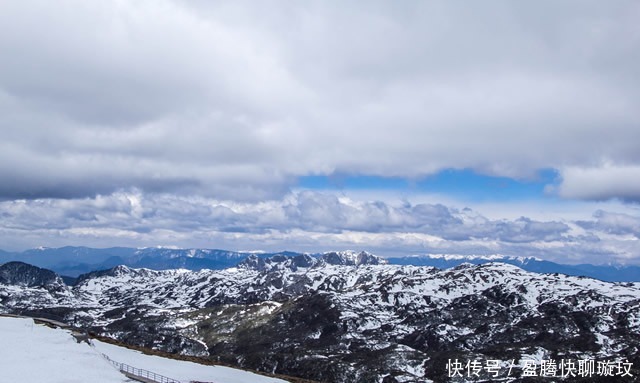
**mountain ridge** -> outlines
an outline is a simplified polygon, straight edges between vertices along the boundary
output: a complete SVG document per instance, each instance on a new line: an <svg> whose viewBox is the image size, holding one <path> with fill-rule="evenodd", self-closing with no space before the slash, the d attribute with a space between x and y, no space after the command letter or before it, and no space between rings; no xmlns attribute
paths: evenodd
<svg viewBox="0 0 640 383"><path fill-rule="evenodd" d="M443 269L454 267L462 263L482 264L496 261L518 265L529 271L548 273L556 272L576 276L585 276L612 282L640 282L640 266L630 265L600 265L582 264L572 265L553 262L533 257L522 257L510 255L470 255L448 254L429 254L394 257L379 257L365 251L330 251L322 253L303 253L287 251L277 252L245 252L211 249L139 248L116 247L100 249L67 246L60 248L45 248L31 249L20 253L0 252L0 262L19 261L53 270L62 275L74 278L92 271L108 269L121 264L134 268L146 268L161 270L184 268L189 270L222 269L236 266L245 259L252 257L263 259L278 255L294 257L300 255L306 255L315 258L334 257L336 262L357 263L357 257L371 255L384 262L402 265L431 266Z"/></svg>

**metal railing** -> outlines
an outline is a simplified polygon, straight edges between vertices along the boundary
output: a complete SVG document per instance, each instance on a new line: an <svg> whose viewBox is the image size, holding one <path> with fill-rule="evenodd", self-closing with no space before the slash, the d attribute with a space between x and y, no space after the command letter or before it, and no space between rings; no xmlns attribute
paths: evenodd
<svg viewBox="0 0 640 383"><path fill-rule="evenodd" d="M151 381L159 383L183 383L179 381L156 373L146 370L137 368L126 364L111 360L107 355L103 354L101 355L106 359L123 373L131 376L136 377L144 378Z"/></svg>

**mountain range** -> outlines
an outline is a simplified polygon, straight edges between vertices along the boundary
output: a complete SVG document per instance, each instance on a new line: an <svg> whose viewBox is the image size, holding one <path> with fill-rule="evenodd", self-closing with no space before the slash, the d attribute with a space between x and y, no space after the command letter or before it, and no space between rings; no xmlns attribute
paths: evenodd
<svg viewBox="0 0 640 383"><path fill-rule="evenodd" d="M60 248L40 248L19 252L10 252L0 251L0 263L19 261L52 270L63 276L74 278L88 272L107 269L120 265L124 265L133 268L146 268L156 270L183 269L196 271L206 269L218 270L234 266L251 256L263 259L278 255L294 257L303 253L285 251L276 253L254 252L244 252L213 249L134 248L118 247L101 249L68 246ZM464 263L481 264L496 262L511 264L528 271L543 273L559 273L576 276L584 276L611 282L640 282L640 266L630 265L597 265L589 264L567 265L531 257L524 257L500 255L479 256L459 255L412 255L408 256L385 258L389 264L423 266L429 266L445 269L457 266ZM318 258L324 255L338 252L305 254L314 258ZM364 252L345 251L340 253L360 254Z"/></svg>
<svg viewBox="0 0 640 383"><path fill-rule="evenodd" d="M593 360L598 366L612 363L628 367L632 377L611 376L601 381L635 381L640 373L640 283L612 283L584 277L529 272L511 264L495 262L476 265L466 263L446 270L428 266L395 265L370 253L335 252L314 256L303 254L249 255L233 267L220 270L166 270L136 269L124 265L79 276L71 287L45 270L14 261L0 266L0 312L37 316L53 315L90 331L131 344L184 355L190 355L247 368L333 383L486 381L490 380L548 382L549 378L523 378L528 364L540 369L543 363L566 361ZM501 367L495 376L483 368L465 380L450 376L450 362L498 361ZM581 381L579 376L564 381Z"/></svg>

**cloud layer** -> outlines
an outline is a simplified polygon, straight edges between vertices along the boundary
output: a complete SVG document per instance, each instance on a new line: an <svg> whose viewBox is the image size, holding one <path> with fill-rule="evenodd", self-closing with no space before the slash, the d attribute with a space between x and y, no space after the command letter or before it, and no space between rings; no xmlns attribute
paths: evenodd
<svg viewBox="0 0 640 383"><path fill-rule="evenodd" d="M306 191L290 193L281 199L264 202L236 202L156 193L146 194L138 190L130 190L92 198L21 200L0 202L0 243L7 249L25 249L35 244L55 247L71 244L104 247L119 245L138 246L166 245L188 247L223 248L245 250L278 250L317 251L349 248L369 250L384 255L406 255L420 253L471 254L479 255L496 254L531 256L568 263L592 262L596 263L615 262L640 264L640 215L597 211L592 219L576 221L558 220L543 221L524 217L513 219L491 219L475 210L428 203L369 201L331 194Z"/></svg>
<svg viewBox="0 0 640 383"><path fill-rule="evenodd" d="M0 180L0 198L78 198L136 188L145 192L175 193L241 201L282 199L298 176L339 173L418 178L447 168L468 168L487 174L527 179L543 168L558 169L562 182L555 191L567 198L639 200L640 192L633 179L640 179L640 79L640 5L632 0L609 3L595 1L534 4L495 1L464 5L450 2L375 2L364 5L354 2L275 2L115 1L88 3L69 0L50 2L36 0L0 3Z"/></svg>
<svg viewBox="0 0 640 383"><path fill-rule="evenodd" d="M563 199L640 201L640 5L637 1L487 2L468 4L447 1L413 2L219 2L178 0L100 1L0 1L0 249L81 244L94 246L171 244L180 246L313 251L348 247L363 248L389 255L426 252L529 255L564 261L603 261L638 262L638 215L632 202L625 213L599 210L590 219L489 219L486 212L436 203L392 202L378 198L351 198L331 192L292 191L301 176L349 176L404 177L409 183L448 168L527 181L544 169L559 176L546 190Z"/></svg>

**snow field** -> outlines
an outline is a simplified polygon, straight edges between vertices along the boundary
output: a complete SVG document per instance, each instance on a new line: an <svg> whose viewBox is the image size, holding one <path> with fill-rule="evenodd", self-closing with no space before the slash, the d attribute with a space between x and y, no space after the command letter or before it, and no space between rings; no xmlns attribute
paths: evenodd
<svg viewBox="0 0 640 383"><path fill-rule="evenodd" d="M116 369L85 343L78 344L68 331L49 328L45 326L36 324L30 319L0 317L0 337L2 344L0 348L0 374L2 382L27 383L117 383L130 381Z"/></svg>
<svg viewBox="0 0 640 383"><path fill-rule="evenodd" d="M93 348L86 343L77 343L68 330L54 329L34 323L32 319L20 318L0 317L0 381L19 383L118 383L131 382L100 354L106 354L110 359L136 368L143 369L184 382L196 381L218 383L287 383L283 380L267 377L249 372L222 366L211 366L147 355L140 352L93 340Z"/></svg>
<svg viewBox="0 0 640 383"><path fill-rule="evenodd" d="M137 351L94 340L92 342L97 352L107 355L111 359L118 362L125 363L137 368L148 370L161 375L184 382L195 381L219 383L244 383L248 382L257 383L287 383L286 381L268 377L245 371L222 366L211 366L203 365L191 362L168 359L157 356L147 355Z"/></svg>

